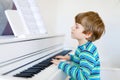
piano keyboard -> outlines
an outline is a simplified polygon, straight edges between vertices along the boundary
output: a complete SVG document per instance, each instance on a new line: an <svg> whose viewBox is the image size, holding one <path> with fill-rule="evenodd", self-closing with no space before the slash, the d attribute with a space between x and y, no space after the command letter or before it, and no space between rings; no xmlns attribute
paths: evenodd
<svg viewBox="0 0 120 80"><path fill-rule="evenodd" d="M70 52L72 50L65 50L61 52L43 61L35 65L34 65L31 67L25 70L20 72L20 73L13 75L15 77L30 78L32 78L34 76L36 76L34 75L39 73L51 65L53 63L50 62L52 58L53 58L58 55L63 55L63 56Z"/></svg>

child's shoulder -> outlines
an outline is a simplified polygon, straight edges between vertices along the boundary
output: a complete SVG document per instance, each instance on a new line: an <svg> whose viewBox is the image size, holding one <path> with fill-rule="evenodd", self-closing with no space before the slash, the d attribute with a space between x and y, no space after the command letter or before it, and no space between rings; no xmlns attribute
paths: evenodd
<svg viewBox="0 0 120 80"><path fill-rule="evenodd" d="M85 43L87 44L83 46L85 47L80 51L84 52L95 53L93 52L97 50L97 49L96 45L92 42L88 41L90 42Z"/></svg>

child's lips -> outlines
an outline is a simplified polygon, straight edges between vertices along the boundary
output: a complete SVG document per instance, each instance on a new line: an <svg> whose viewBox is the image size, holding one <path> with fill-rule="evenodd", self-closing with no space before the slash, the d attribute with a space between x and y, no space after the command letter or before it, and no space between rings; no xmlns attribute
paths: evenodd
<svg viewBox="0 0 120 80"><path fill-rule="evenodd" d="M70 33L73 34L73 32Z"/></svg>

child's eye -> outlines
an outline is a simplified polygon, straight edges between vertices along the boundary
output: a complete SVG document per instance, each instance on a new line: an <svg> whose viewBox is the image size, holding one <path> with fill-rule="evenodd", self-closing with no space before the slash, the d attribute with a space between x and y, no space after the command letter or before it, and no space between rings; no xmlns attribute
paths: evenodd
<svg viewBox="0 0 120 80"><path fill-rule="evenodd" d="M75 28L78 29L79 27L77 23L76 24Z"/></svg>
<svg viewBox="0 0 120 80"><path fill-rule="evenodd" d="M80 27L76 26L76 30L77 29Z"/></svg>

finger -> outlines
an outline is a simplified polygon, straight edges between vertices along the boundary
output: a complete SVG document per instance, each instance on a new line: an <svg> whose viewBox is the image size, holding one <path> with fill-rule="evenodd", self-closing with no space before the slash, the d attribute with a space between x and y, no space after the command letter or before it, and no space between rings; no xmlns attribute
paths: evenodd
<svg viewBox="0 0 120 80"><path fill-rule="evenodd" d="M54 61L50 61L53 63L54 63Z"/></svg>
<svg viewBox="0 0 120 80"><path fill-rule="evenodd" d="M63 57L61 56L57 56L54 58L59 58L59 59Z"/></svg>
<svg viewBox="0 0 120 80"><path fill-rule="evenodd" d="M59 56L54 57L57 58L59 58Z"/></svg>
<svg viewBox="0 0 120 80"><path fill-rule="evenodd" d="M49 62L53 62L55 60L53 59Z"/></svg>
<svg viewBox="0 0 120 80"><path fill-rule="evenodd" d="M52 61L56 61L58 60L53 58Z"/></svg>
<svg viewBox="0 0 120 80"><path fill-rule="evenodd" d="M55 56L57 57L61 57L61 55L57 55L59 56Z"/></svg>

